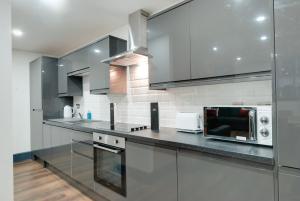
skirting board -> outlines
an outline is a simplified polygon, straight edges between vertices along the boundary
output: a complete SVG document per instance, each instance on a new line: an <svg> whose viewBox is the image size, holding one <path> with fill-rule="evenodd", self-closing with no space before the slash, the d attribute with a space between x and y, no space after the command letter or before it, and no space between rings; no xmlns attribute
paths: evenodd
<svg viewBox="0 0 300 201"><path fill-rule="evenodd" d="M24 161L30 159L32 159L32 152L25 152L23 153L14 154L13 157L13 162L16 163Z"/></svg>

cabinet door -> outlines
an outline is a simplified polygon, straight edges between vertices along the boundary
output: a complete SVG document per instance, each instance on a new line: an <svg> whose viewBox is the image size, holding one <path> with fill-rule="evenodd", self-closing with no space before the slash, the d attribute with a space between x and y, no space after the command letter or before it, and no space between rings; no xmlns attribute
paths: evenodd
<svg viewBox="0 0 300 201"><path fill-rule="evenodd" d="M299 201L300 195L300 190L299 192L300 186L300 172L297 172L293 170L290 170L290 172L286 171L280 171L279 174L279 201Z"/></svg>
<svg viewBox="0 0 300 201"><path fill-rule="evenodd" d="M258 167L248 164L231 160L215 158L209 155L205 155L198 152L179 151L178 156L178 185L179 201L196 201L194 200L208 201L274 201L274 195L273 172L272 170L265 169L262 167Z"/></svg>
<svg viewBox="0 0 300 201"><path fill-rule="evenodd" d="M93 160L82 155L80 155L74 152L72 152L72 178L86 187L90 189L94 190L94 184L93 167Z"/></svg>
<svg viewBox="0 0 300 201"><path fill-rule="evenodd" d="M154 201L152 200L161 201L172 201L177 200L177 179L176 156L176 151L162 148L154 146L150 146L146 145L128 142L126 144L127 189L127 199L131 201Z"/></svg>
<svg viewBox="0 0 300 201"><path fill-rule="evenodd" d="M93 162L93 149L92 134L77 131L73 131L72 134L72 178L74 179L86 187L93 190L94 188L94 184L93 169L94 171Z"/></svg>
<svg viewBox="0 0 300 201"><path fill-rule="evenodd" d="M51 161L52 157L52 152L51 147L52 147L51 143L52 135L52 126L44 124L43 125L43 147L41 159L49 163Z"/></svg>
<svg viewBox="0 0 300 201"><path fill-rule="evenodd" d="M66 60L65 58L61 58L60 60L59 58L58 65L58 93L61 94L66 94L68 91L68 82L67 73Z"/></svg>
<svg viewBox="0 0 300 201"><path fill-rule="evenodd" d="M89 67L88 64L88 48L90 47L84 47L74 52L67 56L70 58L71 68L71 72L73 72Z"/></svg>
<svg viewBox="0 0 300 201"><path fill-rule="evenodd" d="M186 4L153 18L148 21L148 49L153 58L149 59L149 80L150 84L183 80L189 80L191 75L190 68L190 56L189 21L189 4Z"/></svg>
<svg viewBox="0 0 300 201"><path fill-rule="evenodd" d="M191 8L190 13L191 54L191 71L192 79L215 77L220 76L233 75L266 71L270 71L273 65L273 60L272 58L274 46L273 27L273 0L230 1L210 0L195 0L190 3Z"/></svg>
<svg viewBox="0 0 300 201"><path fill-rule="evenodd" d="M277 56L276 59L276 83L277 107L278 149L279 165L291 167L300 169L300 157L295 153L300 153L300 124L299 120L300 114L300 51L300 37L299 39L300 31L299 25L300 17L300 1L296 0L276 0L275 3L276 51Z"/></svg>
<svg viewBox="0 0 300 201"><path fill-rule="evenodd" d="M92 91L94 90L109 89L109 65L107 64L101 63L101 59L102 60L109 57L109 38L100 41L95 44L91 45L88 50L89 59L90 73L89 77L90 81L90 90Z"/></svg>
<svg viewBox="0 0 300 201"><path fill-rule="evenodd" d="M72 130L66 129L59 127L52 127L52 159L49 163L59 170L67 175L71 176L71 138Z"/></svg>

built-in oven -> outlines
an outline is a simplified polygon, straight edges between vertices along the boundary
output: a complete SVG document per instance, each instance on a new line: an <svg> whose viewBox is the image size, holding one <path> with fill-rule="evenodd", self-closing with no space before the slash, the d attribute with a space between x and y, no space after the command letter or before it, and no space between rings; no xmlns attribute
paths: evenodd
<svg viewBox="0 0 300 201"><path fill-rule="evenodd" d="M248 143L272 146L272 106L215 106L213 107L204 107L204 136L211 138L224 140L235 141L243 142Z"/></svg>
<svg viewBox="0 0 300 201"><path fill-rule="evenodd" d="M125 138L118 137L99 133L93 133L94 159L94 180L98 183L121 195L126 196L126 171Z"/></svg>

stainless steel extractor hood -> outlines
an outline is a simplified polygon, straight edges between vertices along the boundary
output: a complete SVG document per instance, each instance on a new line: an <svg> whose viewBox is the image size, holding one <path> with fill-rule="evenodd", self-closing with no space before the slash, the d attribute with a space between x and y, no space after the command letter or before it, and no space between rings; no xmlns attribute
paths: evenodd
<svg viewBox="0 0 300 201"><path fill-rule="evenodd" d="M142 10L139 10L129 15L129 50L127 51L106 59L102 60L101 62L116 66L129 66L136 65L140 63L148 61L148 57L152 56L148 54L147 43L147 18L149 15L148 13Z"/></svg>

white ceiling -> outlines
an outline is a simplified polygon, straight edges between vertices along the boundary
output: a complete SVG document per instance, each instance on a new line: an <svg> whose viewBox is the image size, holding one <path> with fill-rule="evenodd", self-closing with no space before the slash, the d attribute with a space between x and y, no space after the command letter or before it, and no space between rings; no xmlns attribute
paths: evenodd
<svg viewBox="0 0 300 201"><path fill-rule="evenodd" d="M127 24L128 14L139 9L144 9L151 13L155 13L176 3L182 0L12 0L12 28L16 28L21 29L24 33L23 37L17 38L13 36L13 48L16 49L42 53L56 56L60 56L66 53L92 41L114 30Z"/></svg>

